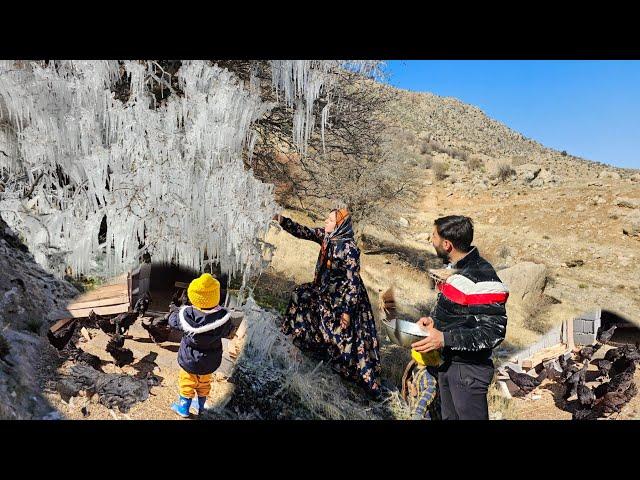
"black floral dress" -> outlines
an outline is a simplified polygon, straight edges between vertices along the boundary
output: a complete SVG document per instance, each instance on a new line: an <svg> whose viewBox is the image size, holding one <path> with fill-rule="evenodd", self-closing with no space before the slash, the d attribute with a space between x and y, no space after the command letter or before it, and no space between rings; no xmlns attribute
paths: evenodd
<svg viewBox="0 0 640 480"><path fill-rule="evenodd" d="M303 348L322 352L330 357L334 369L344 376L361 384L371 395L378 396L380 391L380 364L379 343L374 319L368 295L359 273L360 267L359 257L360 253L353 237L350 219L338 228L341 234L325 242L325 253L321 251L317 262L314 282L301 285L294 290L282 323L282 331L293 336L296 344ZM324 228L307 228L283 216L281 224L286 231L299 238L313 241L322 245L325 238ZM343 313L349 313L351 323L344 331L339 322Z"/></svg>

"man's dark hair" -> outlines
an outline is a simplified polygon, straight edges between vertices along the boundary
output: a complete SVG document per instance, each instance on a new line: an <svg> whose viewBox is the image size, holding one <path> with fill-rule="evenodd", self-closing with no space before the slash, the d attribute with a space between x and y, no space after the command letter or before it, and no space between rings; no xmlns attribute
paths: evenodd
<svg viewBox="0 0 640 480"><path fill-rule="evenodd" d="M472 220L469 217L457 215L451 215L436 219L434 223L438 233L441 237L451 242L456 249L467 253L471 248L474 233Z"/></svg>

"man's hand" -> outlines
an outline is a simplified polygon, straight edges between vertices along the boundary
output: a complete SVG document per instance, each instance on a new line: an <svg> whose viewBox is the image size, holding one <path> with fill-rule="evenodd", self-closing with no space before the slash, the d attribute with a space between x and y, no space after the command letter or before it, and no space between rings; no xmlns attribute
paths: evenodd
<svg viewBox="0 0 640 480"><path fill-rule="evenodd" d="M433 320L426 316L425 320L431 320L427 327L429 334L426 338L420 341L413 343L411 346L416 352L421 353L425 353L442 348L444 345L444 338L443 333L435 328L433 324Z"/></svg>
<svg viewBox="0 0 640 480"><path fill-rule="evenodd" d="M421 318L416 322L418 326L419 326L424 330L428 330L428 327L434 324L433 320L430 316L428 317L423 317Z"/></svg>
<svg viewBox="0 0 640 480"><path fill-rule="evenodd" d="M344 330L348 328L350 324L350 317L348 313L343 313L341 317L340 324L342 329Z"/></svg>

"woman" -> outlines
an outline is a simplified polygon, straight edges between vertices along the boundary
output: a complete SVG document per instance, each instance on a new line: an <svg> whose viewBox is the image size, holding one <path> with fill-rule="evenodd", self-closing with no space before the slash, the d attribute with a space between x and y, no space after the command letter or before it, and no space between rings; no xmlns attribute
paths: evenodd
<svg viewBox="0 0 640 480"><path fill-rule="evenodd" d="M373 398L380 397L380 354L375 323L368 295L359 273L359 250L355 243L351 218L346 208L332 211L326 220L324 228L308 228L280 215L274 217L285 230L298 238L313 241L321 245L313 282L304 284L295 289L287 309L281 329L286 334L294 336L294 343L301 348L327 354L331 359L333 369L342 375L360 383Z"/></svg>

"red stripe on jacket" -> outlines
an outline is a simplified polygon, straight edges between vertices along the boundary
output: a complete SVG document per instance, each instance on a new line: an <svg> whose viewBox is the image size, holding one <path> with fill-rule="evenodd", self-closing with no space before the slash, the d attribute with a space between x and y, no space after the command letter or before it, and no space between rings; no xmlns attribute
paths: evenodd
<svg viewBox="0 0 640 480"><path fill-rule="evenodd" d="M438 287L441 293L452 302L463 305L475 305L499 303L504 303L508 300L509 292L489 293L465 294L452 285L446 283L442 283L438 285Z"/></svg>

